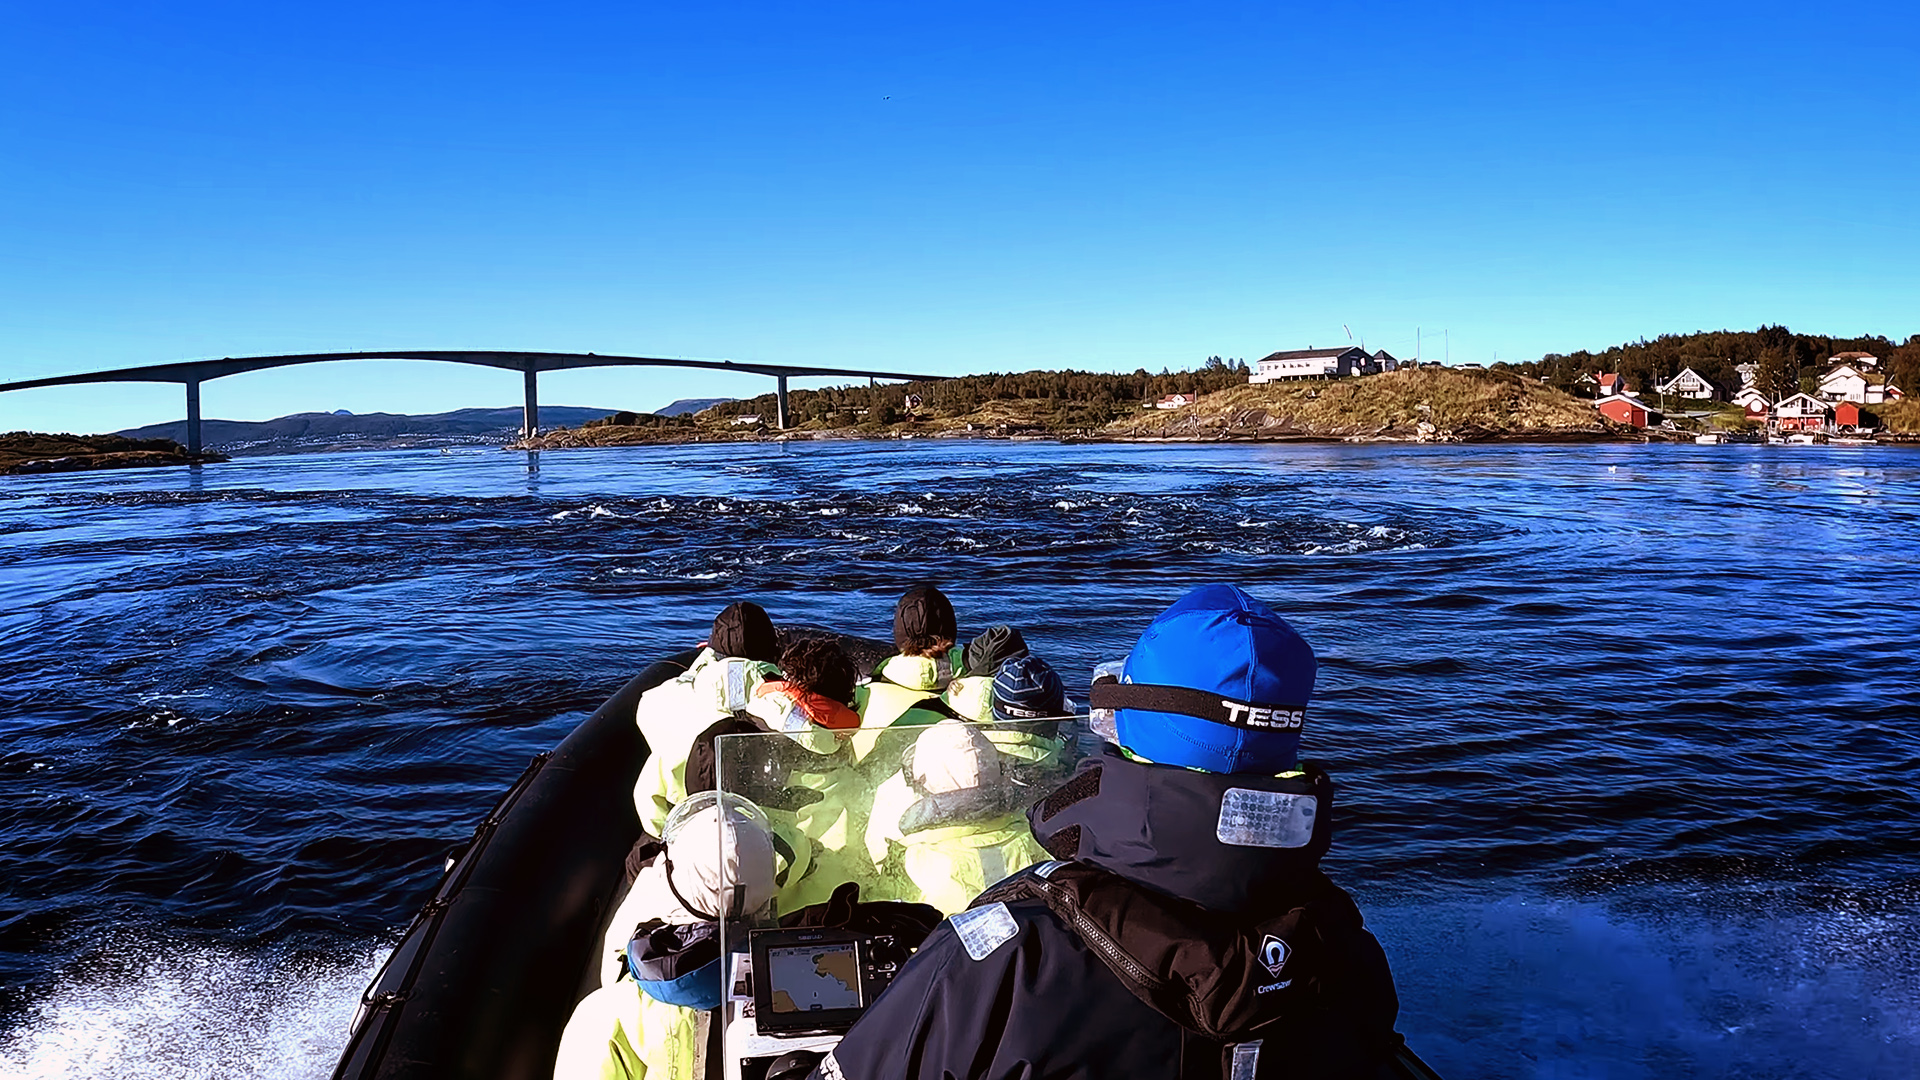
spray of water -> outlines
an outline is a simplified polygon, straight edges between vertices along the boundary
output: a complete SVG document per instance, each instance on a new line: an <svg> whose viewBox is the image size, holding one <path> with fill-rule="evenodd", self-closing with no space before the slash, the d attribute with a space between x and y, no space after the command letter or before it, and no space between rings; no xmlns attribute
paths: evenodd
<svg viewBox="0 0 1920 1080"><path fill-rule="evenodd" d="M1764 906L1662 902L1626 908L1617 900L1514 897L1366 906L1369 924L1390 952L1402 1003L1401 1031L1443 1077L1743 1078L1758 1076L1833 1078L1920 1076L1920 968L1909 954L1914 911L1769 910Z"/></svg>
<svg viewBox="0 0 1920 1080"><path fill-rule="evenodd" d="M328 1077L345 1042L357 999L391 946L368 944L324 960L247 952L235 948L129 941L115 944L114 956L143 958L68 973L29 1009L12 1030L0 1035L0 1080L77 1080L107 1076L138 1076L161 1080L269 1078L292 1080Z"/></svg>

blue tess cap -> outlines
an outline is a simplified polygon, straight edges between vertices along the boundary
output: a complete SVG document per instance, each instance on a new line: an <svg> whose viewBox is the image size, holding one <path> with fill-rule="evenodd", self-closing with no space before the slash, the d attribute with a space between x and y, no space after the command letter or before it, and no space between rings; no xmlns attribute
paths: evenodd
<svg viewBox="0 0 1920 1080"><path fill-rule="evenodd" d="M1123 747L1153 762L1223 773L1275 774L1296 768L1300 730L1318 666L1311 647L1284 619L1256 599L1231 585L1209 584L1194 589L1154 619L1127 658L1120 685L1096 686L1094 704L1101 707L1103 697L1115 709L1116 739Z"/></svg>
<svg viewBox="0 0 1920 1080"><path fill-rule="evenodd" d="M995 721L1014 721L1045 717L1058 717L1065 714L1065 684L1056 670L1043 659L1028 654L1005 661L994 676L992 714Z"/></svg>

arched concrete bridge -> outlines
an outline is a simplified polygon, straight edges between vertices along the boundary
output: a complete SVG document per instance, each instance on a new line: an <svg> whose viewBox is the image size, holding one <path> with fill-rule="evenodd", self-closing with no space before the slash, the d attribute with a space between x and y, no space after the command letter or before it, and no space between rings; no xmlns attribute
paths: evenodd
<svg viewBox="0 0 1920 1080"><path fill-rule="evenodd" d="M466 364L523 372L525 392L524 434L531 436L538 432L537 376L540 372L598 367L682 367L767 375L777 379L777 425L784 429L788 424L788 378L796 376L815 376L924 381L946 378L940 376L866 370L722 361L569 353L442 350L400 350L371 352L343 352L244 357L168 363L1 383L0 392L52 386L109 382L174 382L184 384L186 396L188 449L197 453L201 448L200 384L217 378L278 367L351 360L423 360Z"/></svg>

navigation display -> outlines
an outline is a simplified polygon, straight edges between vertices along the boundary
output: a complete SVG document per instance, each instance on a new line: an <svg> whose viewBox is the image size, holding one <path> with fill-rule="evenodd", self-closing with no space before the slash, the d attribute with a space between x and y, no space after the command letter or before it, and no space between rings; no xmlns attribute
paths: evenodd
<svg viewBox="0 0 1920 1080"><path fill-rule="evenodd" d="M770 989L769 1006L776 1014L860 1009L864 1003L861 998L858 948L852 941L793 947L769 947L766 952Z"/></svg>

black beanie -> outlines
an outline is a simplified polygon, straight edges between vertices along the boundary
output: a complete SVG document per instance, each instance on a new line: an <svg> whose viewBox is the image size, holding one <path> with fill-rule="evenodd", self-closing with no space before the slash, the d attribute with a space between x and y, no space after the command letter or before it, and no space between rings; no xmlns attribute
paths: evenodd
<svg viewBox="0 0 1920 1080"><path fill-rule="evenodd" d="M722 657L736 657L759 661L778 662L779 652L774 627L767 613L756 603L741 601L730 605L717 616L712 626L708 644L715 654Z"/></svg>
<svg viewBox="0 0 1920 1080"><path fill-rule="evenodd" d="M965 674L971 676L993 676L1006 660L1027 655L1030 651L1019 630L1005 624L999 624L988 629L967 645L964 654Z"/></svg>
<svg viewBox="0 0 1920 1080"><path fill-rule="evenodd" d="M950 645L957 639L957 624L954 610L949 600L933 585L917 585L906 592L897 604L892 635L896 648L903 653L920 653L934 641L943 641Z"/></svg>

